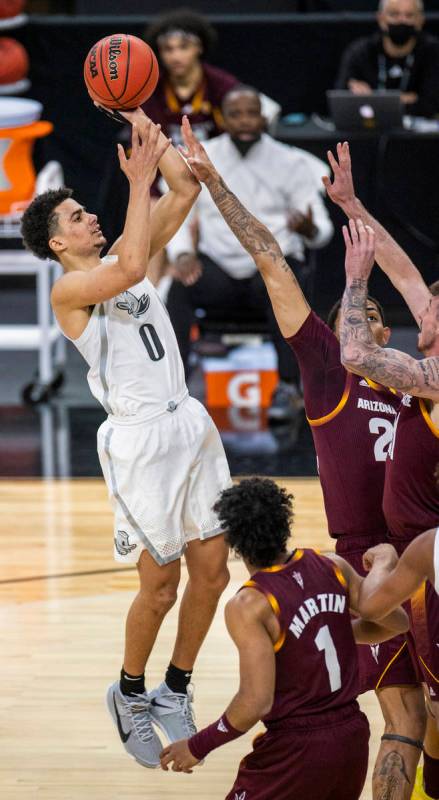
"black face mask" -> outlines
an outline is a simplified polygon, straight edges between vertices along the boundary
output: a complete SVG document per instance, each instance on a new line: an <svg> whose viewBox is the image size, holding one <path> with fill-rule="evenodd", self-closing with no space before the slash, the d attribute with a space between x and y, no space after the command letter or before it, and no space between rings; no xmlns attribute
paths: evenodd
<svg viewBox="0 0 439 800"><path fill-rule="evenodd" d="M414 25L400 23L402 24L389 24L388 29L385 33L396 46L404 46L412 38L417 38L418 32Z"/></svg>
<svg viewBox="0 0 439 800"><path fill-rule="evenodd" d="M249 151L261 138L261 134L258 134L255 138L250 141L242 140L236 137L231 136L231 140L238 150L242 156L246 156Z"/></svg>

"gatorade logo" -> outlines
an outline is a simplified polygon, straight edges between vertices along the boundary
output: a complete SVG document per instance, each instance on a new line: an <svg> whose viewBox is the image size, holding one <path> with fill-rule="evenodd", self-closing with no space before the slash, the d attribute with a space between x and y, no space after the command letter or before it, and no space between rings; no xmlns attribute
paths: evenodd
<svg viewBox="0 0 439 800"><path fill-rule="evenodd" d="M247 372L241 372L232 377L228 384L227 390L228 398L231 404L239 408L244 408L259 407L261 403L260 372L256 371L249 371Z"/></svg>

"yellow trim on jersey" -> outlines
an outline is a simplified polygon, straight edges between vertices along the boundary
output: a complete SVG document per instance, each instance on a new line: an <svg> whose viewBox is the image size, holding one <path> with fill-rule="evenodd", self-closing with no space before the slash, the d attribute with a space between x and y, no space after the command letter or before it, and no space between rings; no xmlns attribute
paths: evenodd
<svg viewBox="0 0 439 800"><path fill-rule="evenodd" d="M299 549L295 551L293 556L288 559L284 564L276 565L258 570L259 572L273 573L281 571L289 567L293 563L301 559L304 555L304 551Z"/></svg>
<svg viewBox="0 0 439 800"><path fill-rule="evenodd" d="M435 437L439 438L439 429L433 422L427 409L424 399L418 397L420 409L426 423Z"/></svg>
<svg viewBox="0 0 439 800"><path fill-rule="evenodd" d="M253 588L260 592L267 600L277 618L280 618L280 607L276 597L272 593L267 591L255 581L249 580L242 585L241 589L246 588ZM274 651L276 654L284 644L286 636L286 632L281 630L279 637L273 645Z"/></svg>
<svg viewBox="0 0 439 800"><path fill-rule="evenodd" d="M344 391L342 396L337 406L330 412L324 416L316 419L311 419L307 416L307 420L311 427L316 427L321 426L332 420L336 416L340 413L346 404L349 397L352 379L352 373L347 372L347 376Z"/></svg>
<svg viewBox="0 0 439 800"><path fill-rule="evenodd" d="M333 564L333 568L336 576L343 588L348 589L348 584L345 577L340 569L334 561Z"/></svg>
<svg viewBox="0 0 439 800"><path fill-rule="evenodd" d="M168 82L165 85L165 97L168 108L175 113L180 113L185 103L180 103L177 96ZM204 77L201 85L194 95L191 103L192 113L199 113L202 109L204 101L205 83Z"/></svg>
<svg viewBox="0 0 439 800"><path fill-rule="evenodd" d="M419 659L431 677L439 684L439 679L433 674L424 661L421 656L418 656Z"/></svg>
<svg viewBox="0 0 439 800"><path fill-rule="evenodd" d="M407 642L405 641L394 656L392 657L387 665L383 671L376 685L375 690L378 689L385 675L391 666L398 657L407 644Z"/></svg>
<svg viewBox="0 0 439 800"><path fill-rule="evenodd" d="M381 384L379 384L373 381L373 380L366 377L365 379L370 388L380 392L385 391L389 391L394 394L395 394L396 396L397 392L394 388L390 387L387 387Z"/></svg>

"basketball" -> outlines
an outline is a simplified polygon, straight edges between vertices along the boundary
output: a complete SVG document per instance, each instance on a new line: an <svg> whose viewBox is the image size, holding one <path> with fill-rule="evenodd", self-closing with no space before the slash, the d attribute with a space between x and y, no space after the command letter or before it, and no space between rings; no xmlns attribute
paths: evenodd
<svg viewBox="0 0 439 800"><path fill-rule="evenodd" d="M25 4L25 0L0 0L0 18L3 19L11 18L18 15L23 11Z"/></svg>
<svg viewBox="0 0 439 800"><path fill-rule="evenodd" d="M6 37L0 37L0 84L2 85L14 83L21 80L26 77L29 67L29 61L27 53L25 49L19 42L12 38Z"/></svg>
<svg viewBox="0 0 439 800"><path fill-rule="evenodd" d="M120 33L105 37L96 43L89 52L85 60L84 69L84 78L89 95L95 101L102 105L112 109L127 110L137 107L146 101L151 95L156 87L159 75L159 70L156 57L149 45L139 38L132 35Z"/></svg>

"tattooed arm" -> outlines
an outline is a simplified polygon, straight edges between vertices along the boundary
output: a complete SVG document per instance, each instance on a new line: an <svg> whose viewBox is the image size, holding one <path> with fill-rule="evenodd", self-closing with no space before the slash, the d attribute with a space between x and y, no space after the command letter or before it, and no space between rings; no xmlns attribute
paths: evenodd
<svg viewBox="0 0 439 800"><path fill-rule="evenodd" d="M367 225L373 229L375 234L375 243L376 261L403 297L411 311L417 323L420 323L422 316L430 301L431 294L419 271L409 257L388 232L370 213L356 196L352 175L351 161L348 142L337 144L337 158L328 150L328 160L333 171L332 183L329 177L322 178L329 197L335 203L340 206L349 218L360 219Z"/></svg>
<svg viewBox="0 0 439 800"><path fill-rule="evenodd" d="M227 186L208 157L204 149L193 134L188 119L183 117L182 132L186 147L184 154L196 177L204 183L222 216L240 243L252 257L265 283L281 333L286 337L293 336L301 327L310 313L310 307L300 287L277 242L266 226L256 219L243 205Z"/></svg>
<svg viewBox="0 0 439 800"><path fill-rule="evenodd" d="M341 361L348 370L400 391L439 402L439 357L430 357L419 361L400 351L381 347L375 342L367 320L366 306L368 293L368 278L374 262L374 232L359 220L355 223L350 219L349 228L343 227L346 249L346 288L343 296L340 332Z"/></svg>

